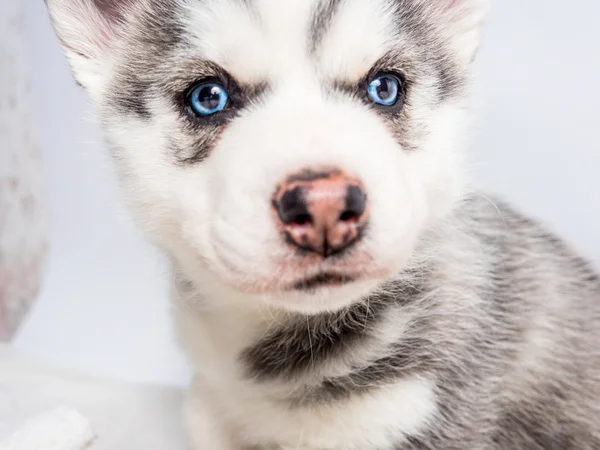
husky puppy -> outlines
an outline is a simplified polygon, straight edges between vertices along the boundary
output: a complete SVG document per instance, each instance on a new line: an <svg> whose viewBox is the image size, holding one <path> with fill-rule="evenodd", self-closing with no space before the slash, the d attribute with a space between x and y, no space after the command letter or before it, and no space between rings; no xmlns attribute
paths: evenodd
<svg viewBox="0 0 600 450"><path fill-rule="evenodd" d="M125 196L140 226L172 259L175 314L180 340L196 372L184 415L195 450L600 450L600 280L590 265L546 229L497 200L489 200L470 188L464 177L463 153L468 117L470 73L487 7L486 0L47 0L52 20L78 82L89 92L118 168Z"/></svg>

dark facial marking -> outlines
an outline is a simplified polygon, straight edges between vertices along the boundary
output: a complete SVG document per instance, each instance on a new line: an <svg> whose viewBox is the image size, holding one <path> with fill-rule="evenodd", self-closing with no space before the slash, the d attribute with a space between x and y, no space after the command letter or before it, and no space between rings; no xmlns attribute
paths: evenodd
<svg viewBox="0 0 600 450"><path fill-rule="evenodd" d="M186 134L190 135L191 139L182 145L174 142L169 146L169 151L174 154L177 159L178 164L185 166L197 164L205 160L210 155L210 150L216 146L220 135L219 128L213 125L208 125L202 130L196 130L195 127L184 127Z"/></svg>
<svg viewBox="0 0 600 450"><path fill-rule="evenodd" d="M148 105L151 96L158 94L152 90L165 76L165 68L160 65L168 61L175 50L184 41L185 31L177 15L177 10L168 2L163 1L146 4L146 9L140 11L139 17L138 32L134 33L133 41L124 43L135 48L136 57L126 61L116 70L111 82L111 87L107 89L109 106L115 109L121 114L130 114L146 120L151 117ZM101 0L106 3L103 7L108 8L113 14L121 10L116 0Z"/></svg>
<svg viewBox="0 0 600 450"><path fill-rule="evenodd" d="M320 0L312 15L312 21L310 25L309 35L309 53L314 54L317 50L320 43L331 25L331 23L344 0Z"/></svg>
<svg viewBox="0 0 600 450"><path fill-rule="evenodd" d="M127 91L118 91L111 94L110 102L121 111L134 115L142 119L148 120L152 117L147 102L147 94L151 84L147 81L140 78L136 83L129 84Z"/></svg>
<svg viewBox="0 0 600 450"><path fill-rule="evenodd" d="M420 70L427 74L434 74L436 78L436 85L438 92L438 102L442 102L456 95L462 94L465 83L465 68L459 67L458 62L453 60L452 52L448 40L452 37L440 36L440 31L434 24L427 2L415 2L415 0L396 0L392 2L395 8L395 15L399 33L407 38L415 48L419 55L415 65L420 66Z"/></svg>

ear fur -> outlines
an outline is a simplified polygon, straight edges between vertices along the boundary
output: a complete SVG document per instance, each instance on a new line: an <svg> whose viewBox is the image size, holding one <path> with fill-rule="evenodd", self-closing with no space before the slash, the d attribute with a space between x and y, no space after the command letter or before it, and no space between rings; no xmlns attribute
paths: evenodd
<svg viewBox="0 0 600 450"><path fill-rule="evenodd" d="M416 0L414 6L426 12L431 22L444 33L444 39L451 43L462 62L466 65L470 64L474 58L480 43L482 27L490 7L490 0Z"/></svg>
<svg viewBox="0 0 600 450"><path fill-rule="evenodd" d="M46 0L54 28L69 61L73 72L78 82L87 89L99 81L106 64L110 57L110 52L115 46L123 30L126 16L134 9L137 0Z"/></svg>
<svg viewBox="0 0 600 450"><path fill-rule="evenodd" d="M480 43L483 25L488 12L490 8L490 4L489 0L433 0L437 5L436 13L441 21L443 27L451 34L451 38L453 42L458 54L465 64L471 63L474 58ZM423 0L430 3L432 0Z"/></svg>

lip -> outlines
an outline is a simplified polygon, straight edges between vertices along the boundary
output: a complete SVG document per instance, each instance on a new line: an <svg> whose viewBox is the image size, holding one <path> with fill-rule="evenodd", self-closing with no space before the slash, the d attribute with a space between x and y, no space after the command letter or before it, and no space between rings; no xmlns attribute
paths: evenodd
<svg viewBox="0 0 600 450"><path fill-rule="evenodd" d="M323 268L319 271L306 273L306 271L295 270L295 276L287 276L283 272L277 276L273 276L257 279L250 282L246 280L240 283L233 280L232 282L240 291L252 294L268 294L279 295L284 292L295 293L313 294L320 289L335 288L340 288L354 283L363 282L370 280L382 280L389 277L392 274L390 268L372 268L367 271L360 271L350 270L346 272L340 268L332 269ZM305 273L299 276L299 273Z"/></svg>
<svg viewBox="0 0 600 450"><path fill-rule="evenodd" d="M291 284L287 290L292 291L299 291L310 292L325 287L336 287L351 283L357 280L357 277L353 275L336 272L321 272L313 276L296 280Z"/></svg>

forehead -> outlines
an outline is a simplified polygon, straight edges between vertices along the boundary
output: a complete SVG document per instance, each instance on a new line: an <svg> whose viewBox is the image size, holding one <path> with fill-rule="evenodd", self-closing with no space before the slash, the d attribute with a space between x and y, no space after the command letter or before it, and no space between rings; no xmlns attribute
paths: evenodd
<svg viewBox="0 0 600 450"><path fill-rule="evenodd" d="M188 41L201 57L222 67L237 78L249 82L301 74L309 70L317 70L324 76L351 79L362 78L372 65L390 50L394 34L394 20L389 0L207 0L187 2L186 6L184 30Z"/></svg>

